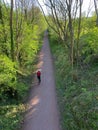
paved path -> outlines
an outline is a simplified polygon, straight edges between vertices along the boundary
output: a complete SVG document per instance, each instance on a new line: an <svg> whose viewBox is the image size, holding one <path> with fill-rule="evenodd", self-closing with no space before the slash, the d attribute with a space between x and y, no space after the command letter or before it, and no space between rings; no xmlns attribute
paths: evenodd
<svg viewBox="0 0 98 130"><path fill-rule="evenodd" d="M58 114L57 105L55 90L55 82L53 68L52 60L50 51L48 37L47 32L45 32L42 50L41 49L39 60L40 58L37 68L41 68L42 72L42 81L40 85L36 85L31 91L30 93L30 97L28 105L28 110L26 115L25 118L24 124L22 129L25 130L60 130Z"/></svg>

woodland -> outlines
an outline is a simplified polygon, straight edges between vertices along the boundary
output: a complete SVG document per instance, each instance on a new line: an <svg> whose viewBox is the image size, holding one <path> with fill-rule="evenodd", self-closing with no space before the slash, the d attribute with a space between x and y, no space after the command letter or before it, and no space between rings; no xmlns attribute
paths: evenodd
<svg viewBox="0 0 98 130"><path fill-rule="evenodd" d="M24 103L26 98L25 98L30 88L30 86L32 79L32 73L34 72L35 64L37 63L37 59L36 57L41 47L42 43L43 32L44 32L46 24L44 20L44 18L41 11L34 1L23 1L19 0L11 1L11 3L6 3L2 0L0 0L0 130L10 130L19 129L20 125L18 123L19 121L21 125L22 119L22 114L25 110L26 109Z"/></svg>
<svg viewBox="0 0 98 130"><path fill-rule="evenodd" d="M23 114L26 109L25 103L24 103L29 91L31 82L33 78L32 73L34 72L38 58L37 57L41 47L42 47L42 43L44 31L47 29L48 31L51 50L53 57L55 69L56 84L57 88L56 89L58 102L59 106L60 116L60 122L62 130L98 130L98 0L93 0L93 5L95 10L91 14L92 3L88 3L89 5L88 12L86 13L82 11L82 7L84 0L45 0L44 3L47 10L47 15L39 1L25 0L17 0L7 3L3 0L0 0L0 130L15 130L20 129L23 118Z"/></svg>

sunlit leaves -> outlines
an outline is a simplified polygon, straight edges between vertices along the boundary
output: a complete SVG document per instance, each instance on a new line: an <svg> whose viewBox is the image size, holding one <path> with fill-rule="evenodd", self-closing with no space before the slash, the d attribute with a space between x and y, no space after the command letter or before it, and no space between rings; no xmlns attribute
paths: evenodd
<svg viewBox="0 0 98 130"><path fill-rule="evenodd" d="M0 106L0 130L5 130L3 129L10 130L14 130L15 128L19 129L20 127L21 126L17 126L17 122L18 124L20 120L21 123L22 119L21 117L20 119L20 114L24 112L25 110L25 106L22 104L18 104L20 105L12 105Z"/></svg>
<svg viewBox="0 0 98 130"><path fill-rule="evenodd" d="M81 36L81 45L80 45L82 48L81 47L82 51L81 49L83 56L85 56L85 59L88 61L90 61L92 55L93 56L98 54L98 28L96 27L92 29L88 29L90 30L85 34Z"/></svg>
<svg viewBox="0 0 98 130"><path fill-rule="evenodd" d="M16 74L16 71L14 67L15 65L15 63L11 63L13 62L7 57L3 55L1 55L0 58L0 84L5 84L9 86L13 86L13 83L15 82L16 76L15 78ZM13 78L13 82L12 80Z"/></svg>

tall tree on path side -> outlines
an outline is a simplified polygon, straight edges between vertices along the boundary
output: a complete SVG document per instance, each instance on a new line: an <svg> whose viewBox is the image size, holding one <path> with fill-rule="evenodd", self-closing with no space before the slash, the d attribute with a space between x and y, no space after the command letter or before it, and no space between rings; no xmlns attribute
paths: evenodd
<svg viewBox="0 0 98 130"><path fill-rule="evenodd" d="M10 30L11 42L11 55L12 61L16 60L14 58L14 46L13 33L13 0L11 0L11 4L10 15Z"/></svg>
<svg viewBox="0 0 98 130"><path fill-rule="evenodd" d="M94 3L96 15L97 19L96 17L96 25L98 28L98 6L97 8L98 4L97 5L98 1L98 0L94 0Z"/></svg>

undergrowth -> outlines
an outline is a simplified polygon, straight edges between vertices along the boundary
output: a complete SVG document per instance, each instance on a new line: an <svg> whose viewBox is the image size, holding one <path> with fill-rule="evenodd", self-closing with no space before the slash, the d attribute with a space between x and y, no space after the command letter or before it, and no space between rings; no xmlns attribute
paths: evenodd
<svg viewBox="0 0 98 130"><path fill-rule="evenodd" d="M26 104L25 104L27 100L28 94L30 89L31 83L34 77L34 76L30 70L29 73L23 73L25 71L21 71L22 73L18 72L17 75L17 81L14 87L13 88L9 87L7 87L9 88L5 90L7 91L3 91L6 89L2 87L0 91L2 95L0 95L0 130L17 130L21 129L22 124L24 119L22 118L24 118L24 114L26 110ZM34 71L36 66L37 60L37 56L36 56L33 62L32 69L32 71ZM40 45L39 50L41 47ZM9 86L7 85L4 87ZM2 85L4 85L3 83ZM14 88L16 89L13 89Z"/></svg>
<svg viewBox="0 0 98 130"><path fill-rule="evenodd" d="M64 46L58 42L57 41L54 37L50 36L50 41L51 49L52 51L55 64L56 72L56 81L58 100L60 112L60 120L62 128L62 130L98 130L98 66L97 64L86 66L85 64L83 65L80 64L78 67L75 65L74 64L74 69L72 70L68 59L66 47L65 49Z"/></svg>
<svg viewBox="0 0 98 130"><path fill-rule="evenodd" d="M24 112L26 111L26 107L25 102L26 104L27 99L31 84L34 75L31 73L34 72L36 66L37 60L38 57L37 57L40 50L42 46L42 39L43 33L42 35L39 43L37 46L38 50L37 48L35 55L32 57L31 62L30 62L29 58L28 61L29 63L27 68L20 67L20 68L14 63L12 63L12 61L6 57L2 56L0 60L1 61L0 72L3 72L1 73L0 74L0 130L17 130L21 129L22 124L24 116ZM33 53L32 50L31 53Z"/></svg>
<svg viewBox="0 0 98 130"><path fill-rule="evenodd" d="M4 100L3 98L1 103L0 101L0 130L19 130L21 128L21 124L23 121L23 115L26 109L25 110L26 106L25 108L25 102L29 88L30 88L31 80L32 76L31 75L29 76L23 76L20 78L21 82L19 81L20 83L18 84L20 88L18 95L14 93L14 95L9 95L11 96L6 95L4 98Z"/></svg>

